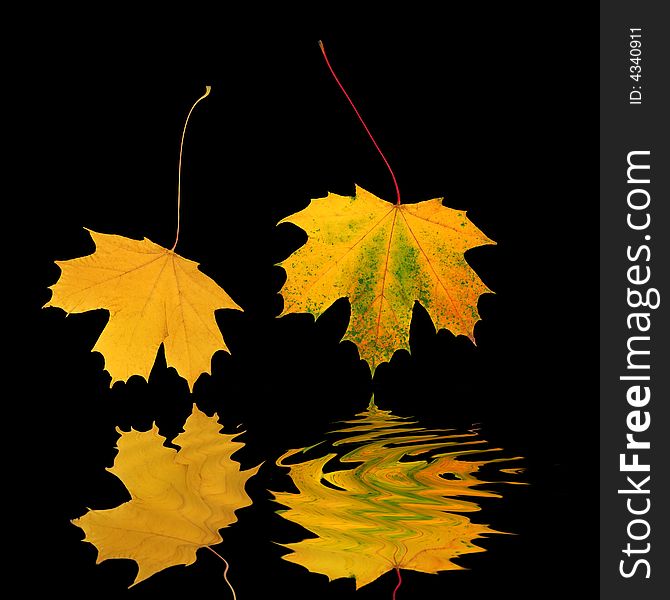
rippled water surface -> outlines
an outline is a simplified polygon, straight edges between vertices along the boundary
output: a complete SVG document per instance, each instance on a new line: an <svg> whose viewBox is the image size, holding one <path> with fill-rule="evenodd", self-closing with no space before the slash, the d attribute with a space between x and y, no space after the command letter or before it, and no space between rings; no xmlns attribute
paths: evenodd
<svg viewBox="0 0 670 600"><path fill-rule="evenodd" d="M486 520L484 513L473 522L468 515L480 511L479 498L502 498L501 484L523 483L514 480L524 469L515 465L522 457L506 456L501 448L492 447L475 429L465 431L426 429L416 422L379 409L372 401L367 410L328 435L328 440L312 447L290 450L278 459L278 465L290 468L289 475L300 493L276 492L275 499L288 509L280 512L284 518L297 523L317 536L287 545L293 552L283 557L330 578L354 577L359 588L393 568L410 569L429 573L462 568L452 560L463 554L484 551L474 540L490 534L501 533L480 522ZM333 452L318 451L329 444Z"/></svg>

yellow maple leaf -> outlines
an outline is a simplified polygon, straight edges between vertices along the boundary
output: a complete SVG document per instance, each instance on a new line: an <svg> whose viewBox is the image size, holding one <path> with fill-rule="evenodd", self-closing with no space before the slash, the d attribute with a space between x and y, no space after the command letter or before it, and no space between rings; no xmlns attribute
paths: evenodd
<svg viewBox="0 0 670 600"><path fill-rule="evenodd" d="M344 338L357 344L361 358L369 363L373 374L379 364L388 361L396 349L409 349L409 331L414 301L419 301L427 311L437 329L445 328L457 335L465 335L474 342L474 327L479 318L477 304L480 294L491 292L467 263L463 253L474 247L495 243L482 233L466 216L465 212L444 207L441 198L410 204L391 204L356 186L354 197L329 193L326 197L313 200L305 209L282 220L296 225L308 233L307 243L279 264L286 270L287 280L282 290L284 309L282 313L309 312L317 317L339 298L348 296L351 307L351 319Z"/></svg>
<svg viewBox="0 0 670 600"><path fill-rule="evenodd" d="M521 457L472 459L478 453L500 451L491 447L474 431L459 433L429 430L379 409L373 404L346 428L334 433L347 435L333 443L335 447L345 445L355 447L339 457L340 463L353 467L335 470L326 468L336 453L295 463L296 457L314 447L289 451L276 461L278 465L289 468L289 474L299 493L274 492L275 500L289 509L278 512L282 517L300 525L318 536L283 545L293 552L282 557L315 573L325 574L330 580L345 577L354 577L357 589L372 582L390 570L407 569L426 573L462 569L454 560L463 554L486 551L473 541L498 532L483 524L474 523L464 513L480 511L476 498L500 497L499 493L479 488L486 482L476 476L481 467L497 462L507 462Z"/></svg>
<svg viewBox="0 0 670 600"><path fill-rule="evenodd" d="M107 510L92 510L72 522L86 533L85 540L95 545L98 550L97 563L113 558L127 558L138 562L139 570L133 585L170 566L195 563L197 549L221 543L222 538L218 530L237 521L235 511L252 503L245 490L246 481L257 473L259 466L242 472L230 456L245 444L233 440L237 435L222 434L216 413L210 418L194 405L192 413L185 422L184 429L173 441L180 451L166 447L163 443L166 438L160 435L155 424L150 431L119 431L118 452L112 468L108 469L124 483L131 495L131 500L115 508Z"/></svg>
<svg viewBox="0 0 670 600"><path fill-rule="evenodd" d="M53 297L44 307L60 307L69 314L101 309L109 310L110 320L92 350L103 354L106 369L111 375L111 386L117 381L127 381L131 375L140 375L147 381L160 345L164 344L167 365L173 367L187 381L191 392L195 382L202 373L210 373L212 355L218 350L228 351L214 317L215 310L224 308L242 310L223 289L198 269L198 264L146 239L135 240L116 235L98 233L88 230L96 246L96 251L92 255L65 261L56 261L62 272L58 282L50 287Z"/></svg>

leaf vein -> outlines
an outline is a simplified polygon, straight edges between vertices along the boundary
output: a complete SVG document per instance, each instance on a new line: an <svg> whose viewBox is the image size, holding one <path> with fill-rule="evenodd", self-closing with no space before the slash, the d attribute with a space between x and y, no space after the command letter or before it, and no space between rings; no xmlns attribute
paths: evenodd
<svg viewBox="0 0 670 600"><path fill-rule="evenodd" d="M307 286L302 293L303 295L307 296L312 287L324 276L332 269L337 266L339 262L343 259L377 227L381 224L382 221L394 211L395 207L391 207L391 209L386 213L360 238L339 257L332 262L325 270L318 274L314 280ZM284 312L288 312L295 303L294 302L284 307Z"/></svg>
<svg viewBox="0 0 670 600"><path fill-rule="evenodd" d="M446 286L433 266L427 254L421 245L404 214L401 214L407 226L419 249L425 258L427 263L435 276L436 280L440 283L459 318L466 331L468 331L468 327L460 310L448 290Z"/></svg>

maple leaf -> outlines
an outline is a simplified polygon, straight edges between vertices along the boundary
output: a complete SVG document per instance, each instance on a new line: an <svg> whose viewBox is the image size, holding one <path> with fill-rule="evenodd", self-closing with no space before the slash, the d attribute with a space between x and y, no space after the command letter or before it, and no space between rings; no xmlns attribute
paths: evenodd
<svg viewBox="0 0 670 600"><path fill-rule="evenodd" d="M415 423L380 410L372 402L367 411L357 415L358 419L348 422L351 426L335 433L348 435L332 445L357 444L338 460L342 463L356 463L352 469L324 471L330 461L338 456L334 453L293 464L286 462L314 447L289 451L277 460L277 465L290 468L289 475L300 493L274 492L275 501L289 509L278 512L282 517L300 525L319 537L282 545L294 551L281 558L333 579L353 576L357 589L368 584L392 569L406 569L428 573L463 568L452 561L463 554L486 551L473 543L476 539L498 532L485 525L473 523L464 513L480 511L476 498L502 497L497 493L477 488L487 482L477 478L477 471L486 464L515 460L521 457L472 460L467 455L501 450L491 447L473 431L460 434L414 427ZM515 473L519 470L501 468L501 472Z"/></svg>
<svg viewBox="0 0 670 600"><path fill-rule="evenodd" d="M88 230L96 246L96 251L92 255L65 261L56 261L62 272L58 282L50 287L53 297L44 307L60 307L69 314L105 308L110 314L109 321L92 350L100 352L105 360L105 368L111 375L111 386L117 381L127 381L131 375L140 375L147 381L160 345L164 343L167 366L174 368L188 383L190 391L201 373L211 373L211 356L218 350L228 351L214 317L215 310L224 308L242 310L223 289L198 269L198 264L146 239L135 240L116 235L102 234Z"/></svg>
<svg viewBox="0 0 670 600"><path fill-rule="evenodd" d="M163 445L166 438L160 435L155 425L148 431L119 431L118 452L112 468L108 469L124 483L131 495L131 500L115 508L107 510L92 510L71 522L86 532L85 540L95 545L98 550L97 563L113 558L127 558L138 562L139 570L133 585L170 566L195 563L197 549L221 543L222 538L218 530L237 521L235 511L252 503L244 488L248 479L257 473L259 466L242 472L231 455L245 445L233 439L240 434L222 434L216 413L210 418L194 405L192 413L185 422L184 429L173 441L180 451Z"/></svg>
<svg viewBox="0 0 670 600"><path fill-rule="evenodd" d="M409 331L414 301L419 301L427 311L437 329L446 328L456 335L465 335L474 342L474 325L480 319L476 304L480 295L491 292L467 263L463 253L474 247L495 243L482 233L466 216L465 212L444 207L441 198L410 204L391 204L356 186L354 197L330 193L324 198L315 199L303 210L280 221L293 223L308 233L307 243L279 264L288 274L282 293L284 300L283 314L306 311L317 317L339 298L348 296L351 307L351 319L344 338L357 344L361 358L369 363L373 374L379 364L388 361L396 349L409 349Z"/></svg>

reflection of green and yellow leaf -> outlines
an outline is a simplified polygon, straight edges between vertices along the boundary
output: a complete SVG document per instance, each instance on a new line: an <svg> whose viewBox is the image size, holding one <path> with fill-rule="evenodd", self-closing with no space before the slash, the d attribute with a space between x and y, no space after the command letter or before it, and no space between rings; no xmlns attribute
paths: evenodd
<svg viewBox="0 0 670 600"><path fill-rule="evenodd" d="M464 514L480 510L475 498L501 497L498 493L479 488L487 482L475 476L484 466L520 458L473 458L476 454L496 452L500 448L492 448L474 431L464 432L426 430L409 421L380 410L373 404L346 428L333 432L347 436L334 442L333 446L356 445L338 459L343 463L355 463L352 468L325 472L336 453L295 463L296 456L310 449L291 450L278 459L278 465L290 468L290 476L300 493L275 492L275 500L289 509L280 513L283 517L300 525L319 537L285 545L294 552L283 557L331 579L354 576L357 589L371 582L392 569L407 569L429 573L463 568L452 561L460 555L485 551L473 542L487 534L500 533L485 525L474 523Z"/></svg>

